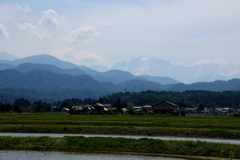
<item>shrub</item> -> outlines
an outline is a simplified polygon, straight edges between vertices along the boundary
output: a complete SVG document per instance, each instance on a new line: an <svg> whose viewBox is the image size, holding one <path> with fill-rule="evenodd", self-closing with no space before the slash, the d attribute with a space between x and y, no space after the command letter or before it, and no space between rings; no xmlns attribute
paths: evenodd
<svg viewBox="0 0 240 160"><path fill-rule="evenodd" d="M237 112L233 112L233 117L240 117L240 113Z"/></svg>

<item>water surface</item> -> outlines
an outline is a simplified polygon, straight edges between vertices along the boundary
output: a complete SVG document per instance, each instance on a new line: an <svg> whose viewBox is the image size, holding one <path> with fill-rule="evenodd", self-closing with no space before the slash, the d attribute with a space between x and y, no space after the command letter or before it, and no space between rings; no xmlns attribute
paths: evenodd
<svg viewBox="0 0 240 160"><path fill-rule="evenodd" d="M7 160L56 160L144 160L148 159L155 160L185 160L187 159L174 158L155 156L136 155L124 154L113 154L93 153L88 153L70 152L66 152L46 151L21 151L7 150L4 150L0 151L0 159Z"/></svg>

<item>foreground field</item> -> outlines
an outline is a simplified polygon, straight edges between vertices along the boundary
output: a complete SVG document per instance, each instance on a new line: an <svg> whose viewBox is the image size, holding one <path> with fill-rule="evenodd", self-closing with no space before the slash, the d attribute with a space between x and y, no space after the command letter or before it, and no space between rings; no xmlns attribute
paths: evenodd
<svg viewBox="0 0 240 160"><path fill-rule="evenodd" d="M29 114L31 113L15 114L2 113L0 116L0 132L23 133L68 133L91 134L101 134L124 135L138 135L161 136L170 136L193 137L218 138L235 139L240 139L240 119L231 117L188 117L159 115L151 116L142 116L120 115L77 115L59 114L37 113Z"/></svg>
<svg viewBox="0 0 240 160"><path fill-rule="evenodd" d="M92 137L88 138L84 137L65 137L61 138L41 137L0 137L0 149L33 150L49 150L66 151L89 152L112 152L125 153L158 154L178 155L199 156L212 157L229 158L231 159L236 158L240 158L240 149L239 145L223 144L211 143L196 141L198 142L190 141L169 141L149 139L145 138L139 139L117 138L103 137Z"/></svg>

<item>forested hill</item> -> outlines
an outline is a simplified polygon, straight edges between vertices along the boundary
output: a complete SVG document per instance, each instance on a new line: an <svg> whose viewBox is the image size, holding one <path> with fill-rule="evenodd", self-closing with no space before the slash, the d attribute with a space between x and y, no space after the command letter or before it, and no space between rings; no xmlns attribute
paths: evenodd
<svg viewBox="0 0 240 160"><path fill-rule="evenodd" d="M190 108L194 107L198 107L199 104L201 104L205 107L209 108L226 107L230 108L228 107L236 108L234 109L240 108L240 98L239 100L240 91L225 91L223 92L205 91L196 90L194 91L175 92L171 91L163 91L159 92L155 91L147 91L136 93L124 92L115 93L106 98L106 100L110 103L116 102L118 100L116 99L121 99L122 103L123 106L130 102L137 106L150 105L154 105L160 102L164 101L168 101L176 104L180 107Z"/></svg>
<svg viewBox="0 0 240 160"><path fill-rule="evenodd" d="M25 89L29 89L38 91L43 92L52 92L58 90L62 90L67 89L79 91L89 91L93 90L98 91L103 91L106 93L115 92L117 91L114 85L110 83L100 83L96 81L90 77L86 75L79 75L75 76L64 74L59 74L48 71L36 69L34 70L29 71L31 72L23 73L16 70L8 70L0 71L1 76L0 79L0 88L6 88Z"/></svg>
<svg viewBox="0 0 240 160"><path fill-rule="evenodd" d="M227 81L218 81L206 83L182 84L183 83L168 85L162 85L156 82L152 82L148 80L137 78L127 73L123 73L129 76L124 78L127 80L118 84L114 84L109 82L104 82L98 81L98 78L102 80L100 77L105 75L101 75L97 78L94 78L85 74L80 70L75 70L75 72L81 73L76 75L65 74L66 70L61 70L57 69L60 73L49 71L42 69L34 69L28 72L22 70L18 66L18 70L10 69L4 70L0 70L0 92L1 96L8 97L8 100L13 99L13 97L20 98L22 97L31 99L35 99L38 97L49 99L62 100L68 98L96 98L107 95L117 92L138 92L150 90L155 91L177 91L196 90L219 91L240 91L240 79L234 79ZM110 75L116 73L107 73L108 77L104 77L111 79ZM30 92L35 93L31 96ZM115 76L116 79L120 79ZM21 70L22 72L18 71Z"/></svg>
<svg viewBox="0 0 240 160"><path fill-rule="evenodd" d="M220 81L220 80L212 82L202 82L190 84L186 84L180 83L167 88L166 90L169 91L178 91L195 90L200 90L217 91L240 91L240 79L230 79L232 80L224 81Z"/></svg>

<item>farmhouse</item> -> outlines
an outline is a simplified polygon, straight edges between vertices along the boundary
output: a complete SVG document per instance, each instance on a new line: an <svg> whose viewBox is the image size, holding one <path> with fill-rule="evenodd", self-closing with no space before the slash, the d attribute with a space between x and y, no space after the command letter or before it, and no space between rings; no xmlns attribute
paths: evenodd
<svg viewBox="0 0 240 160"><path fill-rule="evenodd" d="M77 112L77 114L89 114L89 111L92 109L88 107L90 106L86 105L84 106L72 106L72 109L75 109Z"/></svg>
<svg viewBox="0 0 240 160"><path fill-rule="evenodd" d="M133 109L134 111L138 112L142 109L141 106L134 106Z"/></svg>
<svg viewBox="0 0 240 160"><path fill-rule="evenodd" d="M107 111L108 110L103 104L99 103L94 103L96 104L92 105L95 109L96 110L99 112L102 111Z"/></svg>
<svg viewBox="0 0 240 160"><path fill-rule="evenodd" d="M143 107L142 105L142 109L145 113L146 112L152 111L152 106L150 105L144 105Z"/></svg>
<svg viewBox="0 0 240 160"><path fill-rule="evenodd" d="M69 109L67 108L62 108L61 111L61 113L69 113Z"/></svg>
<svg viewBox="0 0 240 160"><path fill-rule="evenodd" d="M167 101L162 101L164 102L161 102L153 106L152 107L154 113L159 113L163 114L176 113L174 114L178 113L178 105L175 104Z"/></svg>

